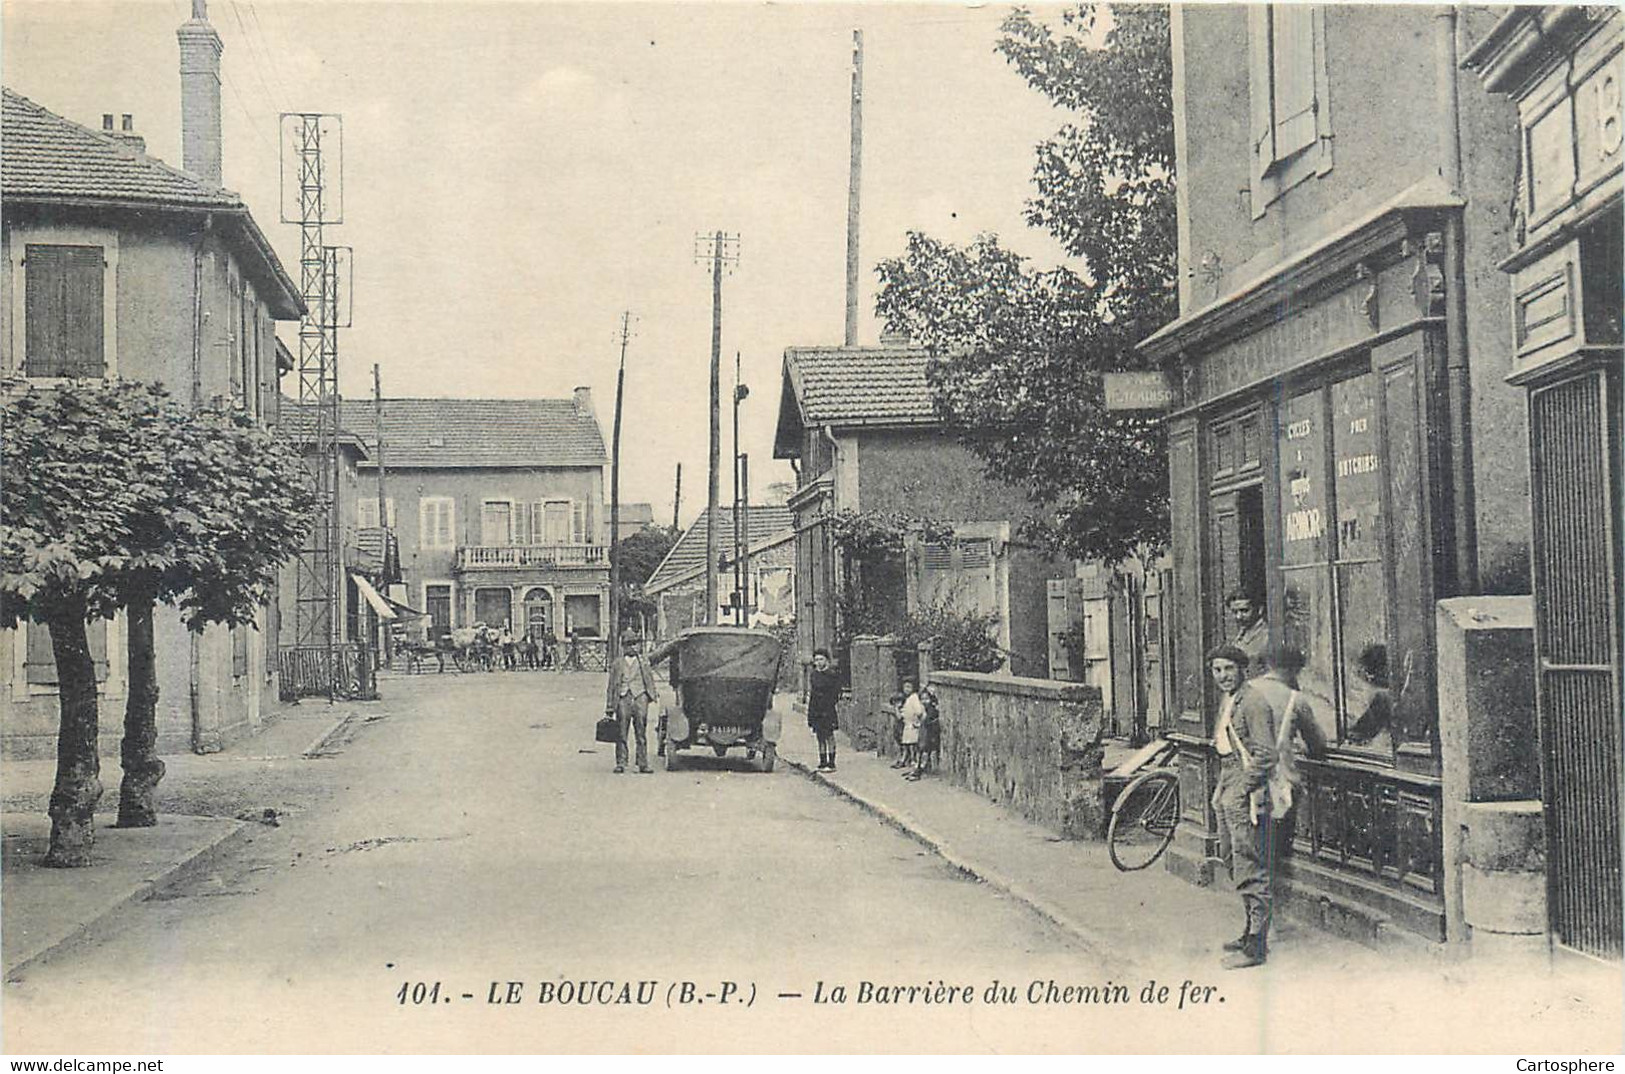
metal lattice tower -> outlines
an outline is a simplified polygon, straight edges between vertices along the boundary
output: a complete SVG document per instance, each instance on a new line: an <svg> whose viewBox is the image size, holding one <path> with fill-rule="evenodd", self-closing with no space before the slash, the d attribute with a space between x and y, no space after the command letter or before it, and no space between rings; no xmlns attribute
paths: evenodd
<svg viewBox="0 0 1625 1074"><path fill-rule="evenodd" d="M295 155L283 168L286 177L290 163L297 190L284 190L285 212L288 194L296 194L301 240L300 275L302 296L307 308L299 326L298 404L309 425L309 440L302 454L312 489L316 492L316 517L301 551L296 575L295 646L326 648L330 667L340 628L339 601L342 595L337 493L338 376L336 251L325 244L324 226L339 219L329 206L323 140L336 116L313 113L284 114L284 151Z"/></svg>

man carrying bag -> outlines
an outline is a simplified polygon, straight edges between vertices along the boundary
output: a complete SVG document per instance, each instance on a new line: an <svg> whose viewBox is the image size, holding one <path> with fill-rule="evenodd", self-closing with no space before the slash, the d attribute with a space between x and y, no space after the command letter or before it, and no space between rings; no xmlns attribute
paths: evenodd
<svg viewBox="0 0 1625 1074"><path fill-rule="evenodd" d="M640 773L652 773L647 754L647 717L649 704L658 700L658 688L652 669L641 654L640 638L628 635L622 642L623 654L611 663L606 698L606 718L613 715L618 722L615 773L624 773L628 759L627 738L629 727L635 733L637 766Z"/></svg>

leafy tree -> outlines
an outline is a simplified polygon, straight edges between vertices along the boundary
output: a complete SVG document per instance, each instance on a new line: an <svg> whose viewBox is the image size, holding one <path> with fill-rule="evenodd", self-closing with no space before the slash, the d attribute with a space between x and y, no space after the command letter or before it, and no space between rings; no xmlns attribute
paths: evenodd
<svg viewBox="0 0 1625 1074"><path fill-rule="evenodd" d="M47 627L58 672L60 718L57 771L48 809L53 824L46 865L70 867L90 864L94 809L102 793L97 745L99 716L94 667L87 640L86 621L111 616L119 603L119 591L131 570L153 567L130 554L131 524L162 498L163 393L142 385L104 385L98 381L7 399L0 414L0 512L6 522L0 533L0 625L13 626L22 618Z"/></svg>
<svg viewBox="0 0 1625 1074"><path fill-rule="evenodd" d="M1052 546L1072 556L1119 561L1132 554L1152 555L1167 542L1166 438L1160 425L1147 417L1104 410L1101 373L1147 367L1134 344L1177 314L1170 42L1166 6L1085 4L1064 13L1057 29L1019 8L1005 19L997 49L1035 89L1080 116L1039 146L1026 221L1053 234L1082 265L1039 270L986 234L963 248L911 232L905 254L880 263L877 311L891 330L903 332L935 352L927 371L937 408L994 479L1021 486L1052 515L1035 526Z"/></svg>
<svg viewBox="0 0 1625 1074"><path fill-rule="evenodd" d="M610 553L619 567L620 596L619 600L621 628L637 627L644 620L657 614L657 605L644 591L644 586L680 536L680 530L664 527L652 526L637 531L615 543Z"/></svg>
<svg viewBox="0 0 1625 1074"><path fill-rule="evenodd" d="M163 496L132 525L132 549L139 554L122 587L122 602L128 611L129 690L121 755L123 770L118 825L128 827L156 824L156 787L165 769L156 752L156 706L158 698L153 631L154 610L159 602L177 605L188 628L200 632L208 625L248 626L274 591L280 567L297 553L316 504L296 454L242 412L224 410L185 411L170 405L162 429Z"/></svg>

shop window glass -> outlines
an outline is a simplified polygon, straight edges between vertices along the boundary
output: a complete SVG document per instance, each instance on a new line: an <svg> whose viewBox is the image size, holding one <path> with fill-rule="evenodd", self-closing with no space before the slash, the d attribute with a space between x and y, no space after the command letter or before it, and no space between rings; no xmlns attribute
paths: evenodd
<svg viewBox="0 0 1625 1074"><path fill-rule="evenodd" d="M1336 568L1341 676L1340 688L1344 725L1343 742L1388 753L1392 750L1388 729L1391 713L1388 674L1386 597L1382 569L1381 457L1376 429L1374 376L1366 374L1336 383L1331 389L1334 499L1336 504Z"/></svg>
<svg viewBox="0 0 1625 1074"><path fill-rule="evenodd" d="M1323 396L1319 390L1292 396L1281 409L1279 433L1283 616L1281 640L1302 650L1307 661L1299 677L1299 687L1327 738L1336 738L1337 723L1334 622L1327 526L1328 506L1325 486Z"/></svg>

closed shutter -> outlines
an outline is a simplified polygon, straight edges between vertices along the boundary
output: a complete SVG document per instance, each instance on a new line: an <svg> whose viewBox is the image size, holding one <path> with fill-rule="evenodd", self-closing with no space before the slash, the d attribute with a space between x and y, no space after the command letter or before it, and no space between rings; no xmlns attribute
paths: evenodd
<svg viewBox="0 0 1625 1074"><path fill-rule="evenodd" d="M1255 181L1262 178L1276 159L1275 133L1272 84L1273 76L1271 58L1271 7L1263 4L1248 5L1249 85L1250 114L1249 135L1252 152L1253 177Z"/></svg>
<svg viewBox="0 0 1625 1074"><path fill-rule="evenodd" d="M1316 114L1313 6L1308 4L1280 4L1271 6L1270 15L1272 22L1271 49L1273 83L1275 160L1284 160L1312 144L1316 137Z"/></svg>
<svg viewBox="0 0 1625 1074"><path fill-rule="evenodd" d="M45 623L31 622L24 627L27 638L27 654L25 660L26 682L43 685L56 685L59 680L49 629ZM96 681L101 682L108 678L107 621L97 620L87 624L86 631L88 644L95 671Z"/></svg>
<svg viewBox="0 0 1625 1074"><path fill-rule="evenodd" d="M232 673L235 678L242 678L248 674L249 654L249 639L250 629L245 626L236 626L231 629L232 643Z"/></svg>
<svg viewBox="0 0 1625 1074"><path fill-rule="evenodd" d="M102 377L106 368L103 350L103 250L99 247L28 244L26 248L26 344L25 371L29 377Z"/></svg>
<svg viewBox="0 0 1625 1074"><path fill-rule="evenodd" d="M377 503L375 499L360 498L357 502L357 526L361 529L377 528L379 524Z"/></svg>
<svg viewBox="0 0 1625 1074"><path fill-rule="evenodd" d="M586 543L586 530L587 522L585 502L575 502L572 506L572 542L578 544Z"/></svg>
<svg viewBox="0 0 1625 1074"><path fill-rule="evenodd" d="M541 545L547 543L545 527L546 519L545 503L541 502L531 503L530 518L530 544Z"/></svg>

